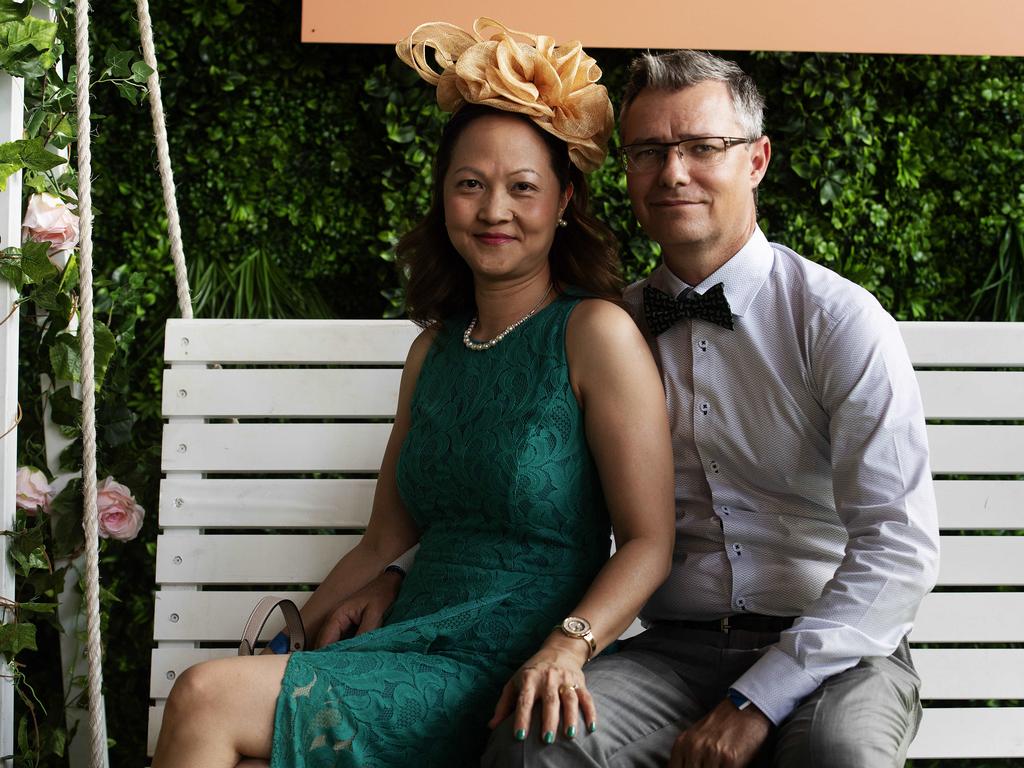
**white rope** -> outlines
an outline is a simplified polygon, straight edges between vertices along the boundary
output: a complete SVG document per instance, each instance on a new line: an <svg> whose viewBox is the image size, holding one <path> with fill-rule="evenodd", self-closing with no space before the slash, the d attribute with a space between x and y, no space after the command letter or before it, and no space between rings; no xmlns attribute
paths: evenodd
<svg viewBox="0 0 1024 768"><path fill-rule="evenodd" d="M76 47L77 81L76 85L78 169L78 196L80 224L79 260L80 268L80 327L82 402L84 528L86 552L85 593L87 616L88 698L91 744L91 766L101 768L106 764L105 726L102 705L102 668L99 593L95 399L91 183L91 118L89 98L90 82L88 0L76 0Z"/></svg>
<svg viewBox="0 0 1024 768"><path fill-rule="evenodd" d="M183 250L180 223L175 194L175 188L169 150L162 99L148 0L137 0L137 10L144 61L152 71L147 83L158 158L158 162L165 207L167 213L171 255L174 263L178 302L182 318L191 320L193 312L187 274L187 267Z"/></svg>

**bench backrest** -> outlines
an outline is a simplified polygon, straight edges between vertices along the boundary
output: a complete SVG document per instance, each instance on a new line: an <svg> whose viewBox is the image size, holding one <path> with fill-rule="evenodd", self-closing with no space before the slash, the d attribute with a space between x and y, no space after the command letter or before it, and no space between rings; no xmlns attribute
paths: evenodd
<svg viewBox="0 0 1024 768"><path fill-rule="evenodd" d="M299 602L355 540L368 515L377 471L394 412L402 363L417 329L408 321L359 321L173 320L168 323L165 342L163 469L159 509L162 531L157 544L156 593L151 681L150 750L154 746L164 702L179 672L199 660L233 654L247 613L261 594L285 594ZM901 323L903 335L918 373L924 399L943 537L939 585L921 607L912 637L915 662L922 677L926 711L911 757L1024 757L1024 707L986 707L988 700L1024 700L1024 591L1024 511L1024 323Z"/></svg>

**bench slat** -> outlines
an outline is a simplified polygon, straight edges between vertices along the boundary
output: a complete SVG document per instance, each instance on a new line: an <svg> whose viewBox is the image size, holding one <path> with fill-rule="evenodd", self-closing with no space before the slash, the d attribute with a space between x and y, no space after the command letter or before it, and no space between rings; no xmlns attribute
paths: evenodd
<svg viewBox="0 0 1024 768"><path fill-rule="evenodd" d="M410 321L378 320L195 320L170 319L166 327L164 357L166 362L221 363L282 363L403 364L412 342L421 330Z"/></svg>
<svg viewBox="0 0 1024 768"><path fill-rule="evenodd" d="M929 425L927 429L932 471L937 474L981 474L985 475L1024 474L1024 425Z"/></svg>
<svg viewBox="0 0 1024 768"><path fill-rule="evenodd" d="M207 528L252 528L273 527L296 528L363 528L369 520L376 479L176 479L172 477L161 481L160 492L160 525L165 528L184 527Z"/></svg>
<svg viewBox="0 0 1024 768"><path fill-rule="evenodd" d="M229 643L238 643L245 622L259 598L267 594L290 599L301 608L311 593L291 590L182 592L173 590L158 590L155 594L154 623L154 638L159 641L187 641ZM284 624L276 614L269 622L263 637L272 637Z"/></svg>
<svg viewBox="0 0 1024 768"><path fill-rule="evenodd" d="M935 480L935 488L940 527L947 530L969 529L1024 529L1024 481L1014 480Z"/></svg>
<svg viewBox="0 0 1024 768"><path fill-rule="evenodd" d="M169 423L164 427L162 449L162 467L165 472L183 471L249 473L266 472L378 472L391 428L391 424L346 424L324 423L264 424L183 424Z"/></svg>
<svg viewBox="0 0 1024 768"><path fill-rule="evenodd" d="M293 424L183 424L171 422L164 429L162 463L164 471L257 472L294 472L325 471L374 472L378 470L390 429L388 424L297 423ZM932 471L941 474L1024 474L1024 425L933 425L928 427Z"/></svg>
<svg viewBox="0 0 1024 768"><path fill-rule="evenodd" d="M173 475L160 483L160 525L166 528L181 527L210 528L237 527L331 528L364 526L368 520L376 481L372 479L176 479ZM945 530L1010 529L1024 528L1024 481L1002 480L939 480L935 484L941 528Z"/></svg>
<svg viewBox="0 0 1024 768"><path fill-rule="evenodd" d="M164 358L168 362L258 363L263 362L401 364L419 330L412 322L386 320L194 320L170 319L167 324ZM912 361L916 366L937 367L1024 367L1024 323L961 322L914 322L899 322L899 327Z"/></svg>
<svg viewBox="0 0 1024 768"><path fill-rule="evenodd" d="M926 708L917 737L911 745L908 756L913 759L938 758L995 758L1024 756L1024 707L1000 708L977 707L973 708Z"/></svg>
<svg viewBox="0 0 1024 768"><path fill-rule="evenodd" d="M359 539L359 535L186 535L171 536L164 534L157 538L156 579L159 584L303 584L320 583L338 559L353 548Z"/></svg>
<svg viewBox="0 0 1024 768"><path fill-rule="evenodd" d="M394 417L401 375L401 369L216 369L181 367L165 370L162 407L165 416L239 417L295 417L318 418L341 417ZM917 374L927 417L933 419L987 419L1004 420L1024 418L1024 373L979 371L922 371Z"/></svg>
<svg viewBox="0 0 1024 768"><path fill-rule="evenodd" d="M926 595L918 612L910 638L912 643L1005 643L1020 642L1024 635L1024 592L933 592Z"/></svg>
<svg viewBox="0 0 1024 768"><path fill-rule="evenodd" d="M942 536L940 540L940 566L938 584L944 586L992 586L1024 584L1024 536L999 536L978 535L974 536Z"/></svg>
<svg viewBox="0 0 1024 768"><path fill-rule="evenodd" d="M304 418L393 418L396 410L402 369L215 369L183 367L165 371L162 410L165 417L192 416L215 418L299 417Z"/></svg>
<svg viewBox="0 0 1024 768"><path fill-rule="evenodd" d="M358 540L358 535L278 535L271 534L158 536L156 575L157 582L163 584L305 584L319 582L342 555L353 547ZM945 536L941 541L942 553L938 584L945 586L991 586L1024 584L1024 536Z"/></svg>
<svg viewBox="0 0 1024 768"><path fill-rule="evenodd" d="M1024 699L1024 655L1013 649L914 649L913 654L914 664L922 680L922 698L948 700ZM205 660L235 656L234 648L170 649L155 649L152 654L150 693L151 698L167 698L177 676L188 667ZM268 628L264 635L272 638L274 630Z"/></svg>
<svg viewBox="0 0 1024 768"><path fill-rule="evenodd" d="M1024 418L1024 372L986 371L919 371L917 375L926 417L932 419L1012 420Z"/></svg>
<svg viewBox="0 0 1024 768"><path fill-rule="evenodd" d="M898 324L912 362L916 366L951 367L1024 367L1024 323L986 322L939 322L913 321Z"/></svg>
<svg viewBox="0 0 1024 768"><path fill-rule="evenodd" d="M996 643L1019 642L1024 635L1024 593L1018 592L932 593L926 596L918 613L911 638L912 643ZM185 591L172 589L157 591L154 615L154 635L156 640L194 640L214 642L233 642L238 640L242 626L258 597L264 594L275 594L292 599L301 606L310 593L296 590L236 591ZM178 614L178 622L170 621L171 614Z"/></svg>
<svg viewBox="0 0 1024 768"><path fill-rule="evenodd" d="M908 756L912 759L945 758L992 758L1024 756L1024 708L960 708L938 709L925 709L917 737L910 747ZM148 753L153 754L163 712L163 705L150 708L148 728Z"/></svg>
<svg viewBox="0 0 1024 768"><path fill-rule="evenodd" d="M947 700L972 699L978 700L999 699L1024 699L1024 654L1018 649L997 648L981 649L922 649L914 649L912 654L915 667L922 680L921 698Z"/></svg>

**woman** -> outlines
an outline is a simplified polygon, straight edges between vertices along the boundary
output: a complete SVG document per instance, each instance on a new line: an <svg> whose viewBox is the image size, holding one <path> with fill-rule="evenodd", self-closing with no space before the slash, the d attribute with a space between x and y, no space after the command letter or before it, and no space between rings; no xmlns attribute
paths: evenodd
<svg viewBox="0 0 1024 768"><path fill-rule="evenodd" d="M407 270L409 314L426 326L406 359L394 428L385 452L367 532L359 545L342 559L303 609L308 631L314 635L337 601L370 581L395 557L419 541L417 562L383 628L312 652L208 662L183 674L168 701L154 766L233 766L240 756L270 757L273 766L444 766L474 763L491 725L513 712L521 739L536 701L543 709L541 740L574 737L581 707L588 729L597 726L582 667L622 632L669 569L673 536L671 451L661 381L643 339L625 312L609 300L619 292L610 233L587 215L583 172L599 165L611 126L611 107L592 59L550 41L499 28L493 39L482 37L483 19L472 36L448 25L428 25L416 31L398 54L438 86L439 102L456 112L444 131L435 164L433 205L424 222L404 239L398 251ZM427 39L449 63L442 75L422 70ZM616 534L617 552L608 560L608 517Z"/></svg>

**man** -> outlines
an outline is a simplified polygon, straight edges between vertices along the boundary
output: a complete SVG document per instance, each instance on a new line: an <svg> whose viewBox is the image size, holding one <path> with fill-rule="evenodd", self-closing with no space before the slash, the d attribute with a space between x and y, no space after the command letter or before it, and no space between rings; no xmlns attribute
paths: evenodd
<svg viewBox="0 0 1024 768"><path fill-rule="evenodd" d="M918 687L905 640L922 596L933 586L937 568L937 525L919 391L895 322L866 291L785 248L768 242L756 223L756 190L768 168L772 146L762 130L763 101L751 79L733 64L708 54L682 51L634 61L620 117L628 189L638 221L662 249L663 264L624 294L660 365L668 399L676 470L677 534L673 572L642 612L648 631L587 666L587 683L601 718L596 732L546 747L533 737L517 745L497 733L484 764L743 767L756 760L791 766L900 766L920 718Z"/></svg>
<svg viewBox="0 0 1024 768"><path fill-rule="evenodd" d="M624 294L659 363L668 400L676 471L677 528L673 572L641 613L648 630L586 666L587 684L600 718L593 731L545 745L536 719L524 741L514 739L510 718L495 731L483 765L728 767L761 764L863 768L901 765L920 718L918 685L905 640L919 604L936 578L938 533L922 410L913 372L895 322L866 291L780 245L770 244L756 224L756 190L768 167L772 148L762 129L763 101L754 84L736 65L705 53L681 51L634 61L620 117L628 189L637 218L649 236L661 245L664 264Z"/></svg>

